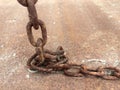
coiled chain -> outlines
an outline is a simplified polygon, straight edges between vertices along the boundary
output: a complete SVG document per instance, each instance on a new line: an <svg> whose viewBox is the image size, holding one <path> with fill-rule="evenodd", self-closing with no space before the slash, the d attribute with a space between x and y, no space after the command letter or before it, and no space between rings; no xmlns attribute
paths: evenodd
<svg viewBox="0 0 120 90"><path fill-rule="evenodd" d="M31 44L31 45L35 47L35 49L36 53L29 58L27 62L27 66L28 66L30 70L38 72L44 72L51 73L57 71L63 71L65 75L73 77L81 77L90 75L93 76L100 77L104 79L111 80L120 79L120 69L118 69L115 67L99 67L95 70L96 69L92 69L88 68L85 64L77 65L79 64L72 64L68 63L68 57L64 55L64 49L60 45L55 52L52 51L44 48L47 42L47 32L46 27L43 21L38 19L37 11L36 10L35 5L38 0L18 0L19 3L24 6L27 7L29 15L29 21L26 28L29 41ZM38 38L35 42L32 31L32 27L36 30L38 30L40 26L42 34L42 38ZM105 73L109 70L112 73Z"/></svg>

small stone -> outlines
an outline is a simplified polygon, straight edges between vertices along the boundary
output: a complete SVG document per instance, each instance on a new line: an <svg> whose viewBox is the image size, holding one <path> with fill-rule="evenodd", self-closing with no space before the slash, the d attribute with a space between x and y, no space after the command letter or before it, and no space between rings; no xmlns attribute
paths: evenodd
<svg viewBox="0 0 120 90"><path fill-rule="evenodd" d="M16 53L14 53L13 56L14 58L16 55Z"/></svg>
<svg viewBox="0 0 120 90"><path fill-rule="evenodd" d="M30 76L31 75L26 75L26 79L27 77L29 80Z"/></svg>

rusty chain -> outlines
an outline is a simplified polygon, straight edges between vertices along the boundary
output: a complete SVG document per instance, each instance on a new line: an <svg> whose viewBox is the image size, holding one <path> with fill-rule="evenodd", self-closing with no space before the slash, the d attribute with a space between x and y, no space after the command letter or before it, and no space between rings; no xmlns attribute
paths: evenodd
<svg viewBox="0 0 120 90"><path fill-rule="evenodd" d="M88 75L99 77L108 80L113 80L120 79L120 69L118 69L115 67L99 67L95 70L96 69L92 69L88 68L85 64L78 65L76 64L72 64L68 63L68 57L63 53L65 53L63 48L61 47L63 46L59 46L55 52L52 51L44 48L45 45L47 41L47 31L45 25L43 21L38 19L37 11L36 10L35 5L38 0L18 0L19 3L24 6L27 7L29 15L29 17L30 21L28 23L26 28L27 30L27 34L29 41L31 44L31 45L35 47L35 49L36 53L29 58L27 62L27 66L28 66L30 70L34 71L38 71L42 72L51 73L57 71L63 71L65 75L73 77L77 77L90 76ZM32 31L32 27L36 30L38 30L41 26L42 38L38 38L36 42L35 42Z"/></svg>

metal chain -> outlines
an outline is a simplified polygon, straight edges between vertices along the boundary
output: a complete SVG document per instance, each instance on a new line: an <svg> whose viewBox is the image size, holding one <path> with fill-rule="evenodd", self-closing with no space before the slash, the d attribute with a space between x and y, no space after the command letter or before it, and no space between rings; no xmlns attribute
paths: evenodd
<svg viewBox="0 0 120 90"><path fill-rule="evenodd" d="M29 15L29 17L30 21L28 23L26 28L27 30L27 34L29 41L31 44L31 45L35 47L35 49L36 53L29 58L27 62L27 66L28 66L30 70L35 71L45 72L50 73L57 71L63 71L64 73L64 75L74 77L81 77L86 76L84 77L91 75L89 76L94 76L102 78L108 80L113 80L120 79L120 69L118 69L115 67L99 67L95 70L96 69L92 69L88 68L85 64L77 65L79 64L72 64L68 63L68 57L64 55L64 49L60 45L55 52L52 51L44 48L44 47L47 42L47 31L45 25L43 21L38 19L37 11L36 10L35 5L38 0L18 0L19 3L24 6L27 7ZM37 30L38 30L40 25L42 33L42 38L38 38L36 42L35 42L32 31L32 27Z"/></svg>

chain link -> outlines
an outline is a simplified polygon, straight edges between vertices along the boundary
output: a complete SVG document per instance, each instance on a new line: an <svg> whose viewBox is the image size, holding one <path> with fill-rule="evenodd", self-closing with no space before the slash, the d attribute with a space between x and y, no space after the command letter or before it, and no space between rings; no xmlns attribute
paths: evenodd
<svg viewBox="0 0 120 90"><path fill-rule="evenodd" d="M38 0L17 0L20 4L26 7L28 7L28 1L32 1L35 5L36 4Z"/></svg>
<svg viewBox="0 0 120 90"><path fill-rule="evenodd" d="M28 59L27 64L28 68L33 71L38 71L42 72L51 73L56 71L60 71L64 72L64 75L74 77L93 76L102 78L108 80L113 80L120 79L120 69L118 69L115 67L99 67L96 69L92 69L88 68L85 64L79 64L81 65L76 64L72 64L68 63L69 58L66 56L65 55L64 49L60 45L55 52L52 51L44 48L47 42L47 31L45 25L43 21L38 19L37 10L36 12L35 3L39 0L18 0L19 3L24 6L27 7L30 19L30 20L27 25L26 30L27 28L27 34L29 41L31 44L31 45L35 47L35 54L34 54ZM40 25L42 33L42 38L38 38L36 42L34 39L34 37L32 31L32 27L33 27L37 30L39 27Z"/></svg>
<svg viewBox="0 0 120 90"><path fill-rule="evenodd" d="M47 32L44 22L42 20L38 20L38 24L40 25L42 33L42 38L39 39L42 39L42 46L44 46L46 44L47 40ZM32 32L32 23L30 21L27 25L27 32L28 38L32 46L33 45L35 47L37 47L37 42L35 42Z"/></svg>

